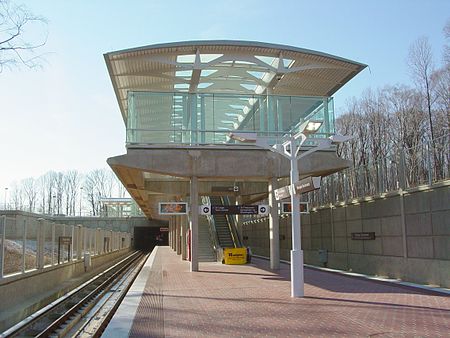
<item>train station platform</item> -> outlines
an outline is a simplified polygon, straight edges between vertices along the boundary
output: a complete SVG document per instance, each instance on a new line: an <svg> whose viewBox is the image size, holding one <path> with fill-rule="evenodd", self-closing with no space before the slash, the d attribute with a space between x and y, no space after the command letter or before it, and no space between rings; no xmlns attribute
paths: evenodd
<svg viewBox="0 0 450 338"><path fill-rule="evenodd" d="M309 268L305 268L305 298L290 298L289 264L281 264L281 270L271 271L267 261L255 258L249 265L223 265L219 263L200 263L200 272L189 273L189 262L183 261L168 247L156 247L104 333L104 337L294 337L368 336L381 337L448 337L450 330L450 296L441 295L424 290L378 282Z"/></svg>

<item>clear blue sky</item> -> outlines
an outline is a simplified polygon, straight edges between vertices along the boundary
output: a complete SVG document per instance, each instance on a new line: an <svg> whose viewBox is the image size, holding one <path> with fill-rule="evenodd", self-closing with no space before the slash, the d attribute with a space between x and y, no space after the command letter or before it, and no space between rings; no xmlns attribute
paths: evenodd
<svg viewBox="0 0 450 338"><path fill-rule="evenodd" d="M338 113L350 96L359 96L364 89L381 87L387 84L409 83L405 60L411 43L420 36L428 36L433 46L436 62L440 61L444 39L442 30L450 15L450 0L385 0L259 1L247 0L211 1L148 1L93 1L13 0L17 3L24 3L32 12L48 18L48 43L42 50L48 53L43 69L35 71L26 69L7 71L0 74L0 192L13 181L32 176L38 176L51 169L60 170L76 169L82 171L106 166L106 158L125 153L125 130L103 59L103 53L120 49L166 42L205 39L222 39L251 40L284 44L321 51L368 64L370 68L359 75L335 95L335 106Z"/></svg>

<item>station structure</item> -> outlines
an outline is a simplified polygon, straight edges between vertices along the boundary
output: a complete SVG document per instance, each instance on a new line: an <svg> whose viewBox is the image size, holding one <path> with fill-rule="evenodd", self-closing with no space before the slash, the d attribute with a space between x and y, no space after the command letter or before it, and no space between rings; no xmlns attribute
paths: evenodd
<svg viewBox="0 0 450 338"><path fill-rule="evenodd" d="M390 174L387 187L381 184L368 192L335 195L296 221L303 219L302 233L294 227L298 196L322 180L326 190L338 172L350 166L350 162L337 156L334 140L346 140L341 136L336 137L333 95L367 65L324 53L289 46L257 42L216 40L167 43L111 52L104 55L126 130L126 153L107 159L108 163L133 198L103 198L101 218L40 215L16 210L0 211L0 336L77 336L134 337L263 336L446 336L450 322L450 293L449 172L433 181L431 161L427 164L428 185L407 185L402 160L384 171ZM301 260L294 261L295 239L300 242ZM301 280L294 276L293 266L303 267ZM235 259L242 263L245 255L247 265L227 265ZM304 288L299 292L292 287L300 281ZM291 205L285 203L291 194Z"/></svg>
<svg viewBox="0 0 450 338"><path fill-rule="evenodd" d="M246 205L264 201L270 204L271 231L276 234L278 225L278 208L274 199L269 196L289 175L289 161L266 149L238 142L229 136L234 132L253 133L273 144L297 133L303 122L311 120L323 123L315 136L324 138L334 134L334 108L332 95L363 69L366 65L324 53L288 46L256 42L219 40L170 43L134 48L105 54L105 59L126 129L126 154L107 159L109 164L147 217L154 219L168 219L171 244L183 257L190 256L192 272L198 270L198 228L203 222L199 217L198 206L202 204L231 204ZM349 162L338 157L334 148L313 153L299 167L300 178L311 176L326 176L349 166ZM161 215L158 209L160 202L187 201L191 209L186 216L173 216ZM278 241L271 241L273 266L279 261ZM236 227L233 246L238 246L241 230L238 220ZM313 140L304 144L300 152L306 151L315 144ZM211 243L213 250L221 245ZM188 242L192 245L191 253L187 247ZM206 235L204 241L212 242Z"/></svg>

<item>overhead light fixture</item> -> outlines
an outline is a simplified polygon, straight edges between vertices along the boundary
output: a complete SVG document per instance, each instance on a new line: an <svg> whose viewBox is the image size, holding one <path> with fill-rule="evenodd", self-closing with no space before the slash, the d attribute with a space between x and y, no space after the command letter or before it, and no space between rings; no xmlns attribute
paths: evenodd
<svg viewBox="0 0 450 338"><path fill-rule="evenodd" d="M257 137L256 133L244 132L233 132L229 134L229 136L230 138L244 143L254 143L257 141Z"/></svg>
<svg viewBox="0 0 450 338"><path fill-rule="evenodd" d="M299 133L303 133L304 135L308 135L316 133L319 130L323 123L323 121L317 120L306 120L300 125L299 129Z"/></svg>
<svg viewBox="0 0 450 338"><path fill-rule="evenodd" d="M354 137L355 136L351 136L345 135L336 134L329 137L329 138L332 142L332 144L339 144L345 142L346 142L353 139Z"/></svg>

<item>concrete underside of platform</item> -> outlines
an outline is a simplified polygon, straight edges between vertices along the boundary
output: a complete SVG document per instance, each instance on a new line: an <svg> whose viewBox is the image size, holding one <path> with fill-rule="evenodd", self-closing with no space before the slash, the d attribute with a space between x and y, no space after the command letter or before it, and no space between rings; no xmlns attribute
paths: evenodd
<svg viewBox="0 0 450 338"><path fill-rule="evenodd" d="M271 151L254 147L224 147L204 146L199 148L185 147L167 147L127 148L127 154L109 158L108 163L146 215L150 218L161 218L157 211L158 202L179 198L184 198L190 194L190 179L196 176L199 182L198 191L200 196L213 196L214 186L235 185L239 186L239 191L231 195L244 197L244 202L261 200L267 197L267 183L272 178L289 178L290 166L289 160ZM334 151L319 151L311 154L299 164L300 177L313 176L326 176L350 166L350 161L339 158Z"/></svg>

